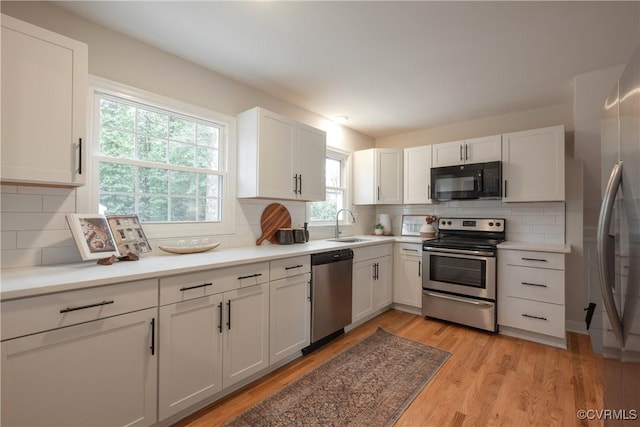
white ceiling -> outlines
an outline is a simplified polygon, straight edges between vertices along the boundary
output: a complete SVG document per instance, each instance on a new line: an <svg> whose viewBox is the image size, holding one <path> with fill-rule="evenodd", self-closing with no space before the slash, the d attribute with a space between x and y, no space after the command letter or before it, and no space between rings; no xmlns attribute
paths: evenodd
<svg viewBox="0 0 640 427"><path fill-rule="evenodd" d="M133 1L64 1L57 4L86 18L184 58L328 118L341 114L350 117L346 125L374 137L378 137L466 120L564 103L572 102L572 78L578 74L627 62L639 40L639 2L415 2L381 1L293 2Z"/></svg>

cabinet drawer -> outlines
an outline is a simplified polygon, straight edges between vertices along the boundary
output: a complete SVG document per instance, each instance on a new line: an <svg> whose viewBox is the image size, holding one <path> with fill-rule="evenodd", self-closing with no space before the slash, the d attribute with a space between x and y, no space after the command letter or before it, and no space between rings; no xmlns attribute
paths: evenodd
<svg viewBox="0 0 640 427"><path fill-rule="evenodd" d="M565 270L565 258L563 253L556 253L533 251L505 250L500 250L499 252L500 262L503 262L509 265L514 265L539 268Z"/></svg>
<svg viewBox="0 0 640 427"><path fill-rule="evenodd" d="M401 255L421 257L422 255L422 244L414 243L396 243L397 252Z"/></svg>
<svg viewBox="0 0 640 427"><path fill-rule="evenodd" d="M270 280L272 281L295 276L310 272L310 256L308 255L290 258L275 260L270 262Z"/></svg>
<svg viewBox="0 0 640 427"><path fill-rule="evenodd" d="M499 279L500 285L500 289L505 296L509 296L563 305L565 300L564 279L564 271L560 270L542 269L538 268L515 266L506 266L499 271L502 273Z"/></svg>
<svg viewBox="0 0 640 427"><path fill-rule="evenodd" d="M0 306L2 315L2 340L18 337L126 313L157 306L158 298L158 282L154 279L59 293L2 302Z"/></svg>
<svg viewBox="0 0 640 427"><path fill-rule="evenodd" d="M392 254L392 243L384 244L363 247L353 248L354 256L353 262L354 263L376 258L387 256Z"/></svg>
<svg viewBox="0 0 640 427"><path fill-rule="evenodd" d="M269 262L256 263L186 274L160 279L160 305L164 305L228 291L239 288L269 282Z"/></svg>
<svg viewBox="0 0 640 427"><path fill-rule="evenodd" d="M508 297L500 300L498 324L506 326L509 326L541 334L564 338L565 336L565 306L540 302L511 297Z"/></svg>

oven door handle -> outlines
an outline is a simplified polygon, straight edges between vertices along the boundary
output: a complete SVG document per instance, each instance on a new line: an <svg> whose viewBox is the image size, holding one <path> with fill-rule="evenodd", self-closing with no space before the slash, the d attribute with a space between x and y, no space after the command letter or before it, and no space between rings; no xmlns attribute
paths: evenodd
<svg viewBox="0 0 640 427"><path fill-rule="evenodd" d="M473 300L465 298L461 298L447 295L439 294L424 291L424 294L428 296L459 302L475 305L482 306L492 306L493 304L488 302Z"/></svg>
<svg viewBox="0 0 640 427"><path fill-rule="evenodd" d="M494 257L495 255L494 253L487 251L470 250L452 249L443 248L428 246L424 246L422 251L428 251L432 253L460 254L461 255L472 255L490 257Z"/></svg>

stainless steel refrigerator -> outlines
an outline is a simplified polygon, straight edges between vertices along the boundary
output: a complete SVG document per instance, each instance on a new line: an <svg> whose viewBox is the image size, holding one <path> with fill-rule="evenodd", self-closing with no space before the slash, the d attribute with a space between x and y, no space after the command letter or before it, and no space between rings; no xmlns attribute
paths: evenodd
<svg viewBox="0 0 640 427"><path fill-rule="evenodd" d="M595 306L595 314L589 330L594 348L604 356L604 410L610 411L600 415L606 425L615 426L640 425L640 310L639 306L640 269L640 52L636 51L604 105L601 123L602 172L605 183L597 231L598 290L590 294L598 296Z"/></svg>

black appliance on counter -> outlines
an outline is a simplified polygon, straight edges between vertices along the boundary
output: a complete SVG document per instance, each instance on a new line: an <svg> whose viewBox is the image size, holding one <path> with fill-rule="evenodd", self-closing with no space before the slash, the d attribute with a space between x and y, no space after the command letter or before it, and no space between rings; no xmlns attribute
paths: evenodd
<svg viewBox="0 0 640 427"><path fill-rule="evenodd" d="M502 169L500 160L495 162L468 164L452 166L431 168L431 198L438 201L455 200L478 199L498 199L502 197L501 187L501 173Z"/></svg>
<svg viewBox="0 0 640 427"><path fill-rule="evenodd" d="M458 323L493 332L497 331L496 308L497 245L505 240L505 219L473 218L441 218L438 222L438 239L423 241L422 285L423 289L422 302L422 315Z"/></svg>

